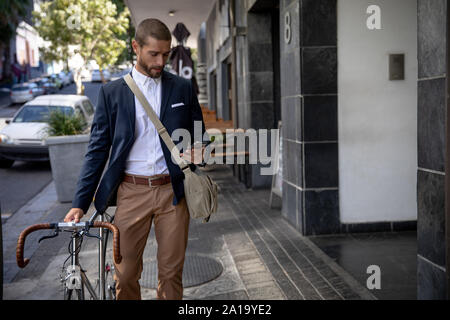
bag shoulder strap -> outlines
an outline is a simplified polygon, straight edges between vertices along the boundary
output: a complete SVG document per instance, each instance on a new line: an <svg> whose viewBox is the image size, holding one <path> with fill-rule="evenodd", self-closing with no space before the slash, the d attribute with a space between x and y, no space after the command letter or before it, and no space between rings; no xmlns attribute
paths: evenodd
<svg viewBox="0 0 450 320"><path fill-rule="evenodd" d="M191 170L187 162L179 156L179 151L170 137L167 130L161 122L148 101L142 92L138 87L136 83L129 73L123 78L127 84L139 101L157 130L158 134L159 134L171 153L171 155L183 172L186 170Z"/></svg>

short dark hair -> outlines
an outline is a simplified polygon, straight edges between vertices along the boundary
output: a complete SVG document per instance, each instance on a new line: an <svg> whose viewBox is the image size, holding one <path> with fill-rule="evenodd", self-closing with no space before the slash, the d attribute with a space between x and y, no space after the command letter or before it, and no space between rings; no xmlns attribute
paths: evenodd
<svg viewBox="0 0 450 320"><path fill-rule="evenodd" d="M138 43L141 46L145 45L147 37L149 36L159 40L171 41L172 38L171 33L167 26L161 21L153 18L149 18L142 21L138 26L136 30L135 39Z"/></svg>

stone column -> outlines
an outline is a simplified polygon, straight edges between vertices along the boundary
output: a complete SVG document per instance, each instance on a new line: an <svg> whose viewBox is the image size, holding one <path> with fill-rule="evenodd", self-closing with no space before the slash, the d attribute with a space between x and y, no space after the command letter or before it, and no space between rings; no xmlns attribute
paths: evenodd
<svg viewBox="0 0 450 320"><path fill-rule="evenodd" d="M200 63L200 61L197 65L196 79L198 84L199 90L198 98L200 105L204 106L208 106L207 87L207 81L206 64L204 63Z"/></svg>
<svg viewBox="0 0 450 320"><path fill-rule="evenodd" d="M280 15L281 95L281 115L283 126L283 186L283 215L304 235L335 233L340 231L338 191L337 91L337 23L336 0L285 0L280 2Z"/></svg>
<svg viewBox="0 0 450 320"><path fill-rule="evenodd" d="M446 54L447 0L418 0L418 146L417 195L418 212L417 235L418 252L417 259L417 273L418 299L446 299L447 285L446 286L445 249L445 146L446 88Z"/></svg>

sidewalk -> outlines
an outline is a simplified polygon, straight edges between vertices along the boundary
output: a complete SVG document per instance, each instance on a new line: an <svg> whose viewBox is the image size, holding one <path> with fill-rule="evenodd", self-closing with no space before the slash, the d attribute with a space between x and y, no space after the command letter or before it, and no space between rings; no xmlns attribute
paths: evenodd
<svg viewBox="0 0 450 320"><path fill-rule="evenodd" d="M234 178L230 169L224 166L217 166L209 173L221 188L219 196L219 210L206 225L196 220L191 220L188 248L186 254L184 299L251 299L334 299L338 300L355 299L376 299L373 295L310 241L301 235L282 218L280 210L270 210L268 204L269 190L248 190ZM37 244L36 236L26 240L25 257L33 256L29 265L21 271L13 264L15 245L14 240L25 221L14 221L14 216L4 224L5 273L4 299L62 299L62 292L59 280L62 265L67 256L68 234ZM33 202L47 203L48 210L39 214L33 212L34 219L26 220L27 224L39 222L53 222L62 220L70 204L57 204L52 183L37 196L26 207L34 210ZM144 270L141 282L143 299L155 299L157 292L153 289L156 278L155 264L156 254L156 244L153 227L144 254ZM80 260L91 281L95 279L97 268L97 240L88 238L83 243ZM199 275L208 275L210 279L198 279ZM110 207L107 212L113 215L115 208ZM92 213L92 207L86 216L87 220ZM9 233L17 233L13 238Z"/></svg>

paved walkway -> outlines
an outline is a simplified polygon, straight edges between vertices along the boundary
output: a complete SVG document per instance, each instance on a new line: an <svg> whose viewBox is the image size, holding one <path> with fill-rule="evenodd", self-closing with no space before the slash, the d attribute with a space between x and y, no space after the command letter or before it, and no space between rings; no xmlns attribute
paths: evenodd
<svg viewBox="0 0 450 320"><path fill-rule="evenodd" d="M302 236L284 220L279 209L270 209L268 204L269 190L248 190L234 178L230 169L224 166L219 166L208 172L221 188L219 196L219 209L216 215L207 223L191 219L187 256L192 256L212 258L220 263L223 270L217 277L208 282L185 288L184 299L237 299L241 300L268 299L332 299L336 300L357 299L375 299L372 294L306 238ZM28 241L24 256L33 256L29 265L23 271L12 265L10 256L8 267L5 271L4 299L61 299L62 292L59 280L62 265L67 256L68 234L54 239L42 242L39 246ZM97 258L96 243L95 239L86 239L83 244L81 262L90 279L95 279ZM55 199L54 205L42 217L43 221L60 221L67 211L68 204L57 204ZM144 262L154 261L156 254L156 243L154 233L152 228L144 255ZM155 299L156 293L154 289L142 287L142 299ZM4 230L14 229L14 219L4 224ZM46 191L47 200L51 201L51 184ZM11 252L10 248L5 248L5 260ZM115 208L110 207L107 212L113 215ZM10 240L6 246L13 246Z"/></svg>

